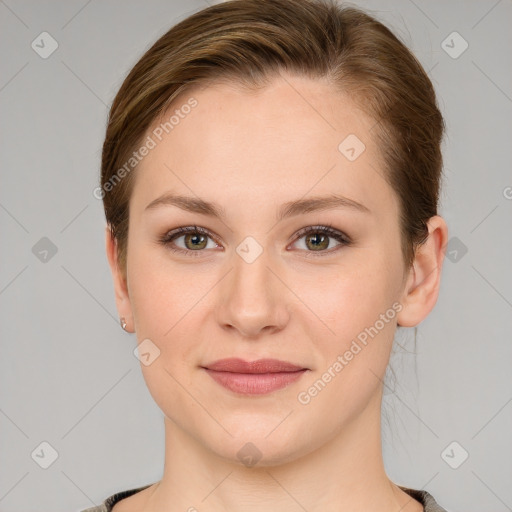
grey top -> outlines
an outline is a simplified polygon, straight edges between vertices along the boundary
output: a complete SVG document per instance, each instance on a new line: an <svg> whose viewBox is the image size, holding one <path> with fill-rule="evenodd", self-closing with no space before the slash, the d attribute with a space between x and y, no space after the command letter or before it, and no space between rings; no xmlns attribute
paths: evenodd
<svg viewBox="0 0 512 512"><path fill-rule="evenodd" d="M101 505L85 509L79 512L110 512L115 504L121 500L151 486L151 484L145 486L119 492L107 498ZM447 512L445 509L438 505L434 498L427 491L421 490L417 490L399 486L402 490L421 503L424 508L424 512Z"/></svg>

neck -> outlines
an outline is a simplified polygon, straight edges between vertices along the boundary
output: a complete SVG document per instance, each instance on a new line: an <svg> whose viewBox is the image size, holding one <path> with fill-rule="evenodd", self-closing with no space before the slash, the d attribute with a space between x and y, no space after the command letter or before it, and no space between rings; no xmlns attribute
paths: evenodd
<svg viewBox="0 0 512 512"><path fill-rule="evenodd" d="M332 438L319 448L291 461L263 466L246 467L238 461L233 461L220 457L188 434L168 418L165 419L166 448L164 474L146 503L145 512L161 510L199 512L241 511L256 512L272 510L283 512L303 510L329 512L341 511L360 512L366 511L379 512L415 512L423 510L419 503L412 499L389 480L385 472L382 456L380 425L381 391L356 418L339 432L333 432Z"/></svg>

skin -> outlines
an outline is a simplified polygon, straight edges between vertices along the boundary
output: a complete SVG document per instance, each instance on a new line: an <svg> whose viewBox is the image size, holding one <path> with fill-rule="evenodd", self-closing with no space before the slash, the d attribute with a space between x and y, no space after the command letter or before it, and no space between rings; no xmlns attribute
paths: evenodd
<svg viewBox="0 0 512 512"><path fill-rule="evenodd" d="M149 390L165 417L165 466L162 480L115 505L114 511L296 511L422 511L421 505L388 480L382 460L380 412L384 377L397 325L416 326L431 312L438 296L448 226L439 215L429 219L429 239L417 252L413 267L405 269L400 248L398 198L384 179L379 150L370 133L375 123L346 96L324 81L283 74L253 93L229 83L190 90L177 99L173 108L180 108L192 95L199 103L139 164L130 204L126 278L117 264L117 248L107 229L106 246L113 277L118 312L140 343L148 337L161 353L149 366L140 365ZM285 360L309 369L297 382L266 395L244 396L231 392L215 382L200 366L225 357L239 357L249 361L266 357ZM305 406L297 400L298 393L307 390L348 348L357 335L377 321L395 302L403 309ZM286 202L336 193L367 206L369 214L345 207L304 213L276 222L278 208ZM185 211L171 204L145 210L148 204L170 191L214 202L225 211L225 219ZM189 253L175 253L157 240L172 229L195 225L208 229L213 236L202 250L182 235L174 243ZM353 240L345 247L331 237L323 256L305 236L296 237L301 228L329 224ZM365 143L366 150L352 163L337 148L350 133ZM264 251L253 263L247 263L235 250L248 235L254 238ZM254 467L246 467L236 455L249 441L257 447L262 457Z"/></svg>

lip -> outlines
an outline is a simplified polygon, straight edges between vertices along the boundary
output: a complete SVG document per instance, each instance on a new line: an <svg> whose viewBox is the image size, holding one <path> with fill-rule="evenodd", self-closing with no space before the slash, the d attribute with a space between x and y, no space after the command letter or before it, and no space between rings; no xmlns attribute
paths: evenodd
<svg viewBox="0 0 512 512"><path fill-rule="evenodd" d="M274 359L262 359L250 362L237 358L230 358L216 361L203 368L217 383L230 390L236 393L247 395L256 395L266 394L284 388L301 377L309 369L287 362Z"/></svg>
<svg viewBox="0 0 512 512"><path fill-rule="evenodd" d="M206 368L216 371L240 373L253 374L287 372L292 372L307 369L303 367L292 364L292 363L275 359L261 359L250 362L239 358L229 358L219 360L207 365Z"/></svg>

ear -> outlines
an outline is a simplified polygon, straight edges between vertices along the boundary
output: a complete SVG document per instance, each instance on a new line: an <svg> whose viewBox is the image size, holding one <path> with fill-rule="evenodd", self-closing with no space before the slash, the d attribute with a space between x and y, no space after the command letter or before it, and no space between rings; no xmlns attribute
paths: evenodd
<svg viewBox="0 0 512 512"><path fill-rule="evenodd" d="M417 248L415 258L404 289L401 302L403 308L397 316L398 325L406 327L414 327L426 318L437 302L441 279L441 272L447 242L448 230L446 223L442 217L437 215L430 218L428 222L429 237L422 245Z"/></svg>
<svg viewBox="0 0 512 512"><path fill-rule="evenodd" d="M125 320L126 324L125 330L128 332L134 332L134 324L131 304L128 292L127 282L118 264L118 249L117 242L114 237L113 237L109 226L107 226L105 232L106 251L108 260L112 275L114 287L116 304L119 316Z"/></svg>

